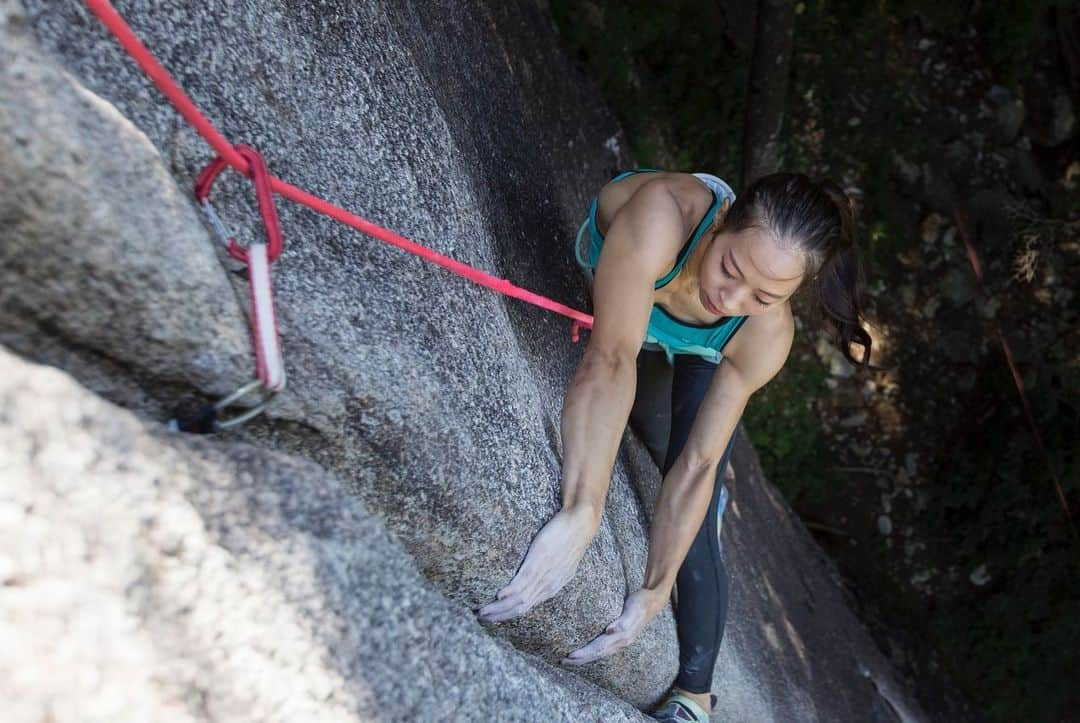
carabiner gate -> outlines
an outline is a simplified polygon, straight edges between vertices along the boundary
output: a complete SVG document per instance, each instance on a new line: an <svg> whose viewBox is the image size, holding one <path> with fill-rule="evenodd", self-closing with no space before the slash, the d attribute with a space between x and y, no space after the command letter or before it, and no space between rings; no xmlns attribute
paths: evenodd
<svg viewBox="0 0 1080 723"><path fill-rule="evenodd" d="M258 404L228 419L216 419L214 424L215 430L226 429L243 423L260 414L269 404L277 394L277 391L265 388L260 380L255 379L240 387L230 394L212 405L216 415L220 415L239 400L258 389L262 389L262 396Z"/></svg>
<svg viewBox="0 0 1080 723"><path fill-rule="evenodd" d="M191 415L178 415L167 423L169 430L200 434L213 433L239 425L262 413L277 394L276 390L267 389L260 380L254 379L238 388L216 402L204 405ZM239 400L260 389L262 390L262 396L256 405L246 409L227 419L222 419L221 415Z"/></svg>

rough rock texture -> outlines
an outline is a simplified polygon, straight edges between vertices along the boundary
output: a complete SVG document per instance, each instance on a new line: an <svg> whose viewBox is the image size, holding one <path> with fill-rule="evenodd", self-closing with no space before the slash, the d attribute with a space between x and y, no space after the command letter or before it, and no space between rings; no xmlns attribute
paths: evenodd
<svg viewBox="0 0 1080 723"><path fill-rule="evenodd" d="M0 89L0 184L5 190L0 200L4 240L0 253L0 340L26 352L47 343L55 348L35 354L64 367L78 363L98 390L142 408L149 401L127 377L169 387L172 394L193 386L214 394L227 392L230 381L250 373L248 332L238 301L188 195L179 189L146 136L111 106L39 55L16 15L0 49L5 74Z"/></svg>
<svg viewBox="0 0 1080 723"><path fill-rule="evenodd" d="M567 671L552 667L486 633L467 611L432 589L382 523L320 466L249 445L169 433L91 394L57 369L32 365L0 349L0 640L0 681L6 720L113 721L243 720L317 721L479 719L501 713L514 720L570 718L584 704L601 720L644 720L635 708Z"/></svg>
<svg viewBox="0 0 1080 723"><path fill-rule="evenodd" d="M442 252L583 309L588 304L569 249L588 196L628 160L618 155L618 128L562 54L549 19L529 1L477 4L338 2L281 4L250 1L229 3L117 3L136 31L228 138L260 147L275 174ZM561 403L581 350L568 342L569 322L479 287L279 199L287 249L273 269L289 387L266 416L222 439L245 441L254 466L289 455L325 487L335 477L381 520L441 597L419 602L435 636L476 625L466 617L511 578L535 532L556 509L559 496ZM210 152L79 3L6 2L0 8L0 180L18 191L1 199L0 340L22 356L63 368L92 391L135 412L151 427L183 396L219 394L249 377L245 287L199 222L187 193ZM723 543L733 581L731 613L715 681L719 718L730 720L893 720L883 695L904 711L905 690L850 609L827 561L757 468L745 437L735 453L739 475ZM404 701L381 700L388 720L408 717L415 687L458 700L487 701L551 681L591 681L640 709L656 701L676 674L677 646L669 607L632 646L587 668L561 672L548 664L597 635L620 612L624 596L642 582L647 551L647 523L659 478L642 446L628 433L616 469L600 534L564 591L523 618L487 630L528 665L493 665L466 683L458 676L480 645L464 638L448 642L446 659L419 654L423 671L391 656L380 671L396 671ZM389 573L362 578L316 556L306 559L327 588L369 604L347 609L381 631L376 647L406 649L416 626L405 617L383 617L399 579ZM227 177L214 188L217 207L243 240L259 230L248 185ZM353 667L324 666L321 686L360 711L375 674L360 660ZM520 710L522 720L568 719L575 705L604 720L601 699L582 686L559 707L536 701ZM200 617L184 660L230 651L202 624L229 613L224 598ZM192 514L225 536L255 534L259 519L222 516L205 506ZM141 603L164 630L183 630L183 611L152 597ZM200 485L166 468L141 474L165 490L195 490ZM194 466L220 446L153 436L160 445L183 450ZM349 644L315 633L309 656L349 657ZM168 657L178 639L142 632L146 653ZM276 621L267 619L257 635L275 661L292 653L274 650ZM249 594L253 602L288 595L287 584L270 581ZM32 687L15 692L45 706L56 692ZM305 534L303 521L283 516L281 538ZM310 509L335 514L345 498L327 496ZM53 460L33 455L34 473L51 480ZM89 683L70 694L108 708ZM219 685L247 687L238 662ZM439 708L433 719L476 716ZM235 660L257 654L240 638ZM162 574L147 549L146 576ZM305 716L260 709L261 718ZM195 717L230 717L206 708ZM46 610L35 625L55 625Z"/></svg>

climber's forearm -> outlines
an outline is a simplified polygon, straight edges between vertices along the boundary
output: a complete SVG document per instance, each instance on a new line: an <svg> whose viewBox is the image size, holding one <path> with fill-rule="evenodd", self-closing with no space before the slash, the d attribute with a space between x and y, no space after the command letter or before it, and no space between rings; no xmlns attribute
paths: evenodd
<svg viewBox="0 0 1080 723"><path fill-rule="evenodd" d="M587 509L599 523L611 477L613 466L632 406L636 389L636 357L594 354L586 351L568 389L563 408L561 430L563 443L562 508Z"/></svg>
<svg viewBox="0 0 1080 723"><path fill-rule="evenodd" d="M698 409L684 446L663 480L653 515L645 580L642 587L658 591L665 601L674 583L678 572L704 520L717 483L717 472L754 387L749 384L741 371L727 357L716 371Z"/></svg>
<svg viewBox="0 0 1080 723"><path fill-rule="evenodd" d="M646 569L643 588L654 591L661 605L668 599L678 572L703 522L712 498L717 475L718 462L711 462L696 465L688 461L688 455L680 455L662 482L656 503L651 526Z"/></svg>

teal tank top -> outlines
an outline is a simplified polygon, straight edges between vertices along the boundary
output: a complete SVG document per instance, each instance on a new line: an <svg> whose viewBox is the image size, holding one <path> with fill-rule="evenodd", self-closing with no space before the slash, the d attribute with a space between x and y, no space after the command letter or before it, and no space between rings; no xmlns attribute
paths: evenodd
<svg viewBox="0 0 1080 723"><path fill-rule="evenodd" d="M723 355L723 348L745 321L747 316L726 317L711 325L698 325L678 320L658 305L654 303L642 348L663 351L670 365L674 363L674 354L690 354L700 356L714 363L719 363ZM693 174L708 185L713 194L713 202L678 255L674 268L655 282L654 289L662 288L676 276L700 239L712 224L716 214L725 199L735 200L735 195L728 184L715 176L701 173ZM593 197L587 218L580 228L575 245L575 254L578 264L591 276L598 263L604 240L598 229L596 221L598 197ZM636 173L647 172L658 172L658 169L638 169L617 174L612 180L618 181Z"/></svg>

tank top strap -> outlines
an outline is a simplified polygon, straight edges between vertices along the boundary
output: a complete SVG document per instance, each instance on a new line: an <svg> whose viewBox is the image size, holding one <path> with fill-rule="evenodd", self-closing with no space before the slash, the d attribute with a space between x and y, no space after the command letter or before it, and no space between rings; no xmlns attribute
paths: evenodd
<svg viewBox="0 0 1080 723"><path fill-rule="evenodd" d="M663 172L662 169L644 168L640 168L622 172L613 177L609 183L618 181L635 174L640 173L659 172Z"/></svg>
<svg viewBox="0 0 1080 723"><path fill-rule="evenodd" d="M714 187L710 184L709 188L713 195L713 202L697 226L694 232L678 254L676 263L671 270L655 283L654 288L659 289L666 285L676 276L683 266L699 240L712 224L715 217L724 200Z"/></svg>

